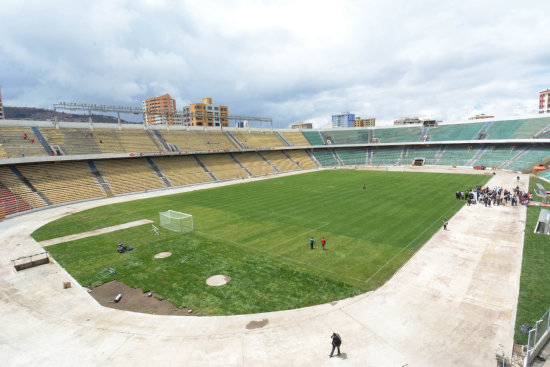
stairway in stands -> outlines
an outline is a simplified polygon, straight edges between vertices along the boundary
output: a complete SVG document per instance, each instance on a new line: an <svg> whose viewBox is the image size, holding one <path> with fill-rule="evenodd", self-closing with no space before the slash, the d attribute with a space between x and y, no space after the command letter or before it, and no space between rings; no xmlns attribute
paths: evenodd
<svg viewBox="0 0 550 367"><path fill-rule="evenodd" d="M509 166L512 163L516 161L520 158L527 153L528 153L531 148L531 146L527 146L527 147L515 155L510 159L506 161L499 165L499 168L505 168Z"/></svg>
<svg viewBox="0 0 550 367"><path fill-rule="evenodd" d="M486 133L493 121L488 121L476 135L474 138L474 140L483 140L487 139L487 137Z"/></svg>
<svg viewBox="0 0 550 367"><path fill-rule="evenodd" d="M403 158L406 158L408 154L408 146L404 145L403 148L399 158L397 164L400 165L402 164Z"/></svg>
<svg viewBox="0 0 550 367"><path fill-rule="evenodd" d="M202 168L204 172L210 176L214 181L218 181L218 179L214 174L213 172L209 170L199 158L195 155L192 156L196 163Z"/></svg>
<svg viewBox="0 0 550 367"><path fill-rule="evenodd" d="M285 139L284 138L279 132L275 131L273 131L276 136L287 146L291 146L293 144L291 144Z"/></svg>
<svg viewBox="0 0 550 367"><path fill-rule="evenodd" d="M445 152L447 147L446 145L442 145L439 150L435 155L434 158L434 163L432 164L436 165L438 164L441 158Z"/></svg>
<svg viewBox="0 0 550 367"><path fill-rule="evenodd" d="M227 130L224 130L225 134L228 136L231 141L237 148L246 149L246 145L245 147L244 144L243 144L231 134L231 132Z"/></svg>
<svg viewBox="0 0 550 367"><path fill-rule="evenodd" d="M36 193L42 200L42 201L48 205L53 205L53 204L41 191L37 190L27 178L14 166L9 166L10 169L27 188L31 191Z"/></svg>
<svg viewBox="0 0 550 367"><path fill-rule="evenodd" d="M105 180L95 165L95 164L92 160L88 160L88 165L94 178L101 188L109 198L113 196L113 194L109 185Z"/></svg>
<svg viewBox="0 0 550 367"><path fill-rule="evenodd" d="M274 172L280 172L280 170L273 164L263 156L260 152L256 152L258 156L260 156L263 161L264 161L276 171Z"/></svg>
<svg viewBox="0 0 550 367"><path fill-rule="evenodd" d="M170 151L170 150L164 139L160 134L161 133L157 130L145 130L146 133L153 142L159 149L159 151Z"/></svg>
<svg viewBox="0 0 550 367"><path fill-rule="evenodd" d="M44 137L38 127L31 127L31 128L33 132L36 136L41 144L44 148L48 155L50 155L52 151L52 149Z"/></svg>
<svg viewBox="0 0 550 367"><path fill-rule="evenodd" d="M472 158L467 162L466 166L474 166L475 162L480 159L486 150L488 146L487 144L484 144L482 148L478 150Z"/></svg>
<svg viewBox="0 0 550 367"><path fill-rule="evenodd" d="M147 162L151 168L155 173L159 179L163 182L166 187L171 187L173 186L169 179L165 177L164 173L161 170L150 157L146 157Z"/></svg>

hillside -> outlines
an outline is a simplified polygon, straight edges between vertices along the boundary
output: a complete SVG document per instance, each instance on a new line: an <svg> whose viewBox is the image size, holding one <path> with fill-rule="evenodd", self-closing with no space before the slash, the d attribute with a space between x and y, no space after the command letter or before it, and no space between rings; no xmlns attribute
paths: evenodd
<svg viewBox="0 0 550 367"><path fill-rule="evenodd" d="M26 120L49 121L54 121L54 111L49 109L26 107L13 107L5 106L4 109L6 119ZM57 112L58 119L59 121L74 122L88 122L88 114L77 114L61 112ZM92 121L100 123L117 123L118 121L116 117L112 116L92 114ZM135 123L132 122L121 119L122 123Z"/></svg>

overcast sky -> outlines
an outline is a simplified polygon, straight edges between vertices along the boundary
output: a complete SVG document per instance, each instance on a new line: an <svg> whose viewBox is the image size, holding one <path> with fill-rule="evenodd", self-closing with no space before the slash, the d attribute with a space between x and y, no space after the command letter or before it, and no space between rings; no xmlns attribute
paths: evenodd
<svg viewBox="0 0 550 367"><path fill-rule="evenodd" d="M229 113L272 117L276 127L283 128L297 121L312 121L319 127L327 124L333 114L348 111L362 117L376 117L378 125L385 125L400 117L413 116L449 121L463 120L477 113L493 114L498 117L537 114L539 92L550 87L550 0L528 1L447 1L443 0L363 1L135 1L55 1L0 0L0 83L5 106L50 107L59 101L140 106L142 99L167 93L176 99L178 108L211 96L214 104L229 105Z"/></svg>

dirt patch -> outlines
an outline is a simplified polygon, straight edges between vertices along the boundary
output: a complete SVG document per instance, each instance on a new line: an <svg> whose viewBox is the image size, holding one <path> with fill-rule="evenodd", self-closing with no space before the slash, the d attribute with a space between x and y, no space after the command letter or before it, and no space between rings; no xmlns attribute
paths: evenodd
<svg viewBox="0 0 550 367"><path fill-rule="evenodd" d="M103 306L121 310L160 315L180 315L191 316L195 314L187 308L178 308L173 305L154 292L144 292L138 288L133 288L119 281L114 280L94 288L89 291L93 298L97 300ZM118 294L122 294L120 301L116 303L113 301Z"/></svg>
<svg viewBox="0 0 550 367"><path fill-rule="evenodd" d="M267 325L268 323L268 319L263 319L260 321L253 321L249 322L246 326L246 329L254 329L261 328Z"/></svg>

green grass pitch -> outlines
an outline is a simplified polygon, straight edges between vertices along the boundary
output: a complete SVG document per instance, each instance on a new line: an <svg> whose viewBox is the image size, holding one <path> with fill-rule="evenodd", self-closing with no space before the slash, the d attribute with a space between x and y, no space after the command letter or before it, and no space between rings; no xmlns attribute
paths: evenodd
<svg viewBox="0 0 550 367"><path fill-rule="evenodd" d="M196 231L181 235L162 229L159 237L146 225L48 247L52 256L83 285L97 285L102 282L118 279L133 287L155 291L178 307L187 307L202 315L222 315L252 313L297 308L337 300L375 289L389 279L441 226L443 219L451 217L464 203L455 199L455 192L485 184L491 176L453 174L353 171L349 170L327 170L316 172L104 206L67 216L38 229L32 236L39 241L146 218L158 222L158 212L170 209L192 214ZM216 274L228 274L232 281L222 287L210 287L205 284L206 278ZM122 255L115 252L118 239L135 249ZM108 267L115 268L118 273L102 278L98 275ZM174 255L164 259L153 259L154 254L168 250ZM312 235L316 241L315 250L310 250L308 239ZM326 251L322 251L320 241L323 235L327 240Z"/></svg>
<svg viewBox="0 0 550 367"><path fill-rule="evenodd" d="M536 323L550 307L550 275L550 241L547 235L533 233L542 207L529 206L527 210L527 215L525 229L524 245L522 261L522 269L516 319L515 338L515 342L523 345L527 344L528 336L523 334L519 330L519 326L524 323L534 326ZM533 193L536 183L540 183L548 190L550 190L550 183L537 178L530 178L529 192ZM540 197L534 195L533 201L541 201Z"/></svg>

